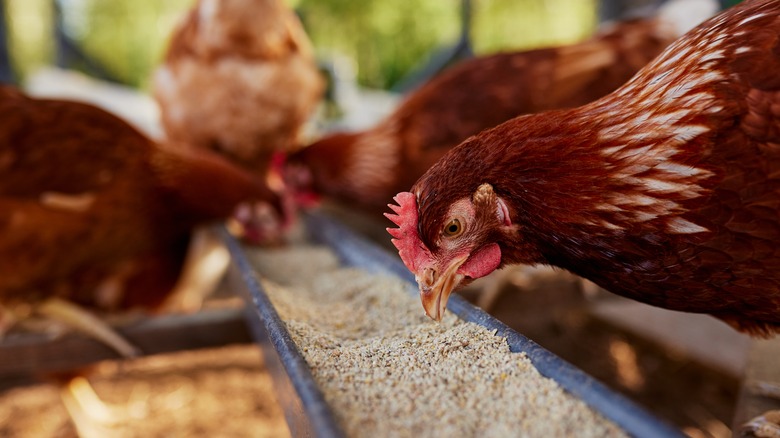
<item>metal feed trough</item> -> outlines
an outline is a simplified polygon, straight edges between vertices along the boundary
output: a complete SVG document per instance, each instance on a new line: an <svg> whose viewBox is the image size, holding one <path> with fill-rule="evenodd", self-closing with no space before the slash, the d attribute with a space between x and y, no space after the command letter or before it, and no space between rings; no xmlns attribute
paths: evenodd
<svg viewBox="0 0 780 438"><path fill-rule="evenodd" d="M233 257L229 278L233 289L243 295L248 302L247 317L254 337L262 349L293 436L340 437L344 434L315 382L308 366L259 283L241 245L224 230L222 234ZM524 352L541 374L556 381L561 387L619 426L630 435L638 437L669 437L684 436L681 432L657 419L624 397L613 392L586 374L456 295L451 295L447 308L463 319L497 331L497 335L506 338L512 352ZM361 268L369 272L391 274L414 284L414 278L398 258L356 234L335 220L321 213L310 213L304 219L308 234L313 242L326 245L336 253L344 264Z"/></svg>

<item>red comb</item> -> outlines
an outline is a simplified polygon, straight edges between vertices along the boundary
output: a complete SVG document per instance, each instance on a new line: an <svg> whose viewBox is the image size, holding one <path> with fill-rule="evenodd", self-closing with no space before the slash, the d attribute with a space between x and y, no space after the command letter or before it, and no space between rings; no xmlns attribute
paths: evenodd
<svg viewBox="0 0 780 438"><path fill-rule="evenodd" d="M398 205L392 204L388 204L395 214L391 213L383 214L400 228L387 228L387 231L394 237L391 241L395 247L399 250L399 255L408 269L416 274L418 262L422 260L429 260L432 256L419 237L417 229L418 221L418 215L417 204L415 195L409 192L401 192L393 198Z"/></svg>

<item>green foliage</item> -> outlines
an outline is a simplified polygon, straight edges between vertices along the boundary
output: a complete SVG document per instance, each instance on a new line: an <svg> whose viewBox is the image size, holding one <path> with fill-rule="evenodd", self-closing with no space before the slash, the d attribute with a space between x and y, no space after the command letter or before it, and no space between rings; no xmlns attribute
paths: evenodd
<svg viewBox="0 0 780 438"><path fill-rule="evenodd" d="M50 25L52 14L50 0L6 0L9 47L16 77L24 77L39 67L48 64L54 53L53 31Z"/></svg>
<svg viewBox="0 0 780 438"><path fill-rule="evenodd" d="M170 34L188 7L192 4L192 0L85 0L86 7L84 12L87 23L80 29L73 29L80 33L77 36L86 52L100 60L116 75L124 82L134 86L143 87L147 86L152 71L159 62L167 45Z"/></svg>
<svg viewBox="0 0 780 438"><path fill-rule="evenodd" d="M498 51L515 50L575 42L588 36L594 31L597 20L597 0L475 0L475 11L473 39L476 53L481 54Z"/></svg>
<svg viewBox="0 0 780 438"><path fill-rule="evenodd" d="M358 67L358 81L371 87L388 88L416 67L425 62L435 49L456 43L460 32L461 0L407 0L403 1L373 0L298 0L299 10L303 10L303 20L319 53L340 53L352 58ZM476 53L481 54L503 50L535 47L574 41L584 37L592 32L596 21L596 0L473 0L472 39Z"/></svg>
<svg viewBox="0 0 780 438"><path fill-rule="evenodd" d="M423 64L435 50L456 43L460 30L460 0L289 0L290 4L298 10L320 57L325 58L334 54L352 59L357 67L359 82L365 86L388 88L415 68ZM152 69L159 62L175 23L194 0L65 0L67 29L83 46L86 52L98 59L113 73L126 83L143 88L147 86ZM477 53L547 45L580 39L592 31L595 21L595 0L473 0L472 40ZM20 73L24 75L52 58L51 0L5 0L9 3L14 59Z"/></svg>
<svg viewBox="0 0 780 438"><path fill-rule="evenodd" d="M170 34L177 21L192 1L186 0L70 0L62 2L65 8L65 31L81 44L86 53L100 61L112 73L127 84L140 87L146 86L153 68L160 60ZM41 66L54 63L53 9L51 0L7 0L11 50L15 67L20 77L25 77Z"/></svg>
<svg viewBox="0 0 780 438"><path fill-rule="evenodd" d="M354 1L348 0L300 0L300 8L305 25L317 49L320 54L337 53L352 58L358 67L358 81L365 85L386 89L402 77L439 45L455 41L458 33L459 0L407 0L403 1L373 0Z"/></svg>

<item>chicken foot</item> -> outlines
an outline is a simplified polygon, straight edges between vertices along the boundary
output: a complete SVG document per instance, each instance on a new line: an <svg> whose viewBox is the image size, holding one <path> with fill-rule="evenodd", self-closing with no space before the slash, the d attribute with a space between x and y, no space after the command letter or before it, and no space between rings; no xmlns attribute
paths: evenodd
<svg viewBox="0 0 780 438"><path fill-rule="evenodd" d="M61 400L67 411L79 437L84 438L114 436L111 429L122 423L143 417L145 412L140 414L128 411L126 407L108 404L102 401L86 378L81 376L77 376L61 384L59 390Z"/></svg>
<svg viewBox="0 0 780 438"><path fill-rule="evenodd" d="M141 351L120 335L112 328L98 317L77 305L62 299L54 297L55 298L49 298L36 306L35 311L41 315L63 323L86 334L95 339L100 341L113 349L125 358L130 358L139 356Z"/></svg>
<svg viewBox="0 0 780 438"><path fill-rule="evenodd" d="M212 228L203 227L194 231L191 240L183 268L178 281L172 292L162 306L162 311L183 312L195 312L201 309L205 299L216 291L227 270L230 260L229 252L219 237Z"/></svg>
<svg viewBox="0 0 780 438"><path fill-rule="evenodd" d="M780 410L772 410L754 418L742 426L740 436L746 438L750 437L761 438L780 438Z"/></svg>
<svg viewBox="0 0 780 438"><path fill-rule="evenodd" d="M13 311L2 304L0 304L0 340L2 340L7 332L18 322L18 319Z"/></svg>
<svg viewBox="0 0 780 438"><path fill-rule="evenodd" d="M780 438L780 410L770 410L757 417L753 418L742 426L740 436L747 438L749 437L764 438ZM773 398L780 400L780 386L764 382L754 382L750 387L750 391L755 395Z"/></svg>
<svg viewBox="0 0 780 438"><path fill-rule="evenodd" d="M87 379L81 376L76 376L60 384L60 397L80 437L86 438L110 436L110 427L131 418L125 408L104 403L95 392ZM50 298L35 307L36 313L48 318L58 321L78 330L109 346L125 358L139 357L141 351L121 336L104 321L86 310L70 302L57 298Z"/></svg>

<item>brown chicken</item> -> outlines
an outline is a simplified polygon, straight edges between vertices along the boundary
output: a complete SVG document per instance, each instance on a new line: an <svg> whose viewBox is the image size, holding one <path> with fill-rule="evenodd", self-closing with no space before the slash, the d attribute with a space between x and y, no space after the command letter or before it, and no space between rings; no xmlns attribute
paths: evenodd
<svg viewBox="0 0 780 438"><path fill-rule="evenodd" d="M12 88L0 87L0 333L31 316L41 316L80 330L111 346L124 356L133 356L139 351L95 315L137 308L156 309L175 289L186 255L193 227L227 217L243 202L280 202L259 178L207 150L158 146L123 121L95 107L82 103L27 98ZM79 370L67 374L48 376L63 385L61 394L79 432L101 430L92 416L113 411L100 403Z"/></svg>
<svg viewBox="0 0 780 438"><path fill-rule="evenodd" d="M610 26L589 40L578 44L520 52L498 54L465 61L447 70L410 94L391 115L374 127L363 132L331 134L288 158L286 179L292 188L302 193L313 192L361 206L372 212L382 212L394 194L406 189L450 149L472 135L519 115L553 109L577 106L590 102L616 89L657 55L679 35L669 18L629 20Z"/></svg>
<svg viewBox="0 0 780 438"><path fill-rule="evenodd" d="M121 120L93 106L76 102L30 99L12 88L0 88L0 264L0 307L12 309L21 303L79 325L84 313L69 318L73 303L80 307L100 311L137 308L154 308L164 300L178 279L193 227L227 217L243 202L265 201L278 204L278 199L258 178L208 151L158 146ZM107 340L124 354L133 354L129 346Z"/></svg>
<svg viewBox="0 0 780 438"><path fill-rule="evenodd" d="M252 171L265 176L274 152L286 152L299 145L302 127L312 114L324 91L324 81L318 70L310 43L297 17L281 0L199 0L173 34L163 65L158 68L153 79L154 96L161 106L162 123L169 140L216 151Z"/></svg>
<svg viewBox="0 0 780 438"><path fill-rule="evenodd" d="M684 311L710 313L740 330L761 336L780 331L780 155L780 111L780 1L752 0L732 9L688 33L620 89L595 102L581 107L519 117L472 137L450 152L413 185L412 192L398 194L393 219L402 228L390 230L407 266L417 274L425 307L431 317L440 319L452 288L509 263L544 264L565 268L612 291L653 305Z"/></svg>
<svg viewBox="0 0 780 438"><path fill-rule="evenodd" d="M301 129L318 103L325 84L319 73L308 38L295 14L280 0L200 0L173 35L164 62L154 75L154 94L161 106L163 124L169 139L215 150L252 169L264 171L274 151L288 149L297 145Z"/></svg>

